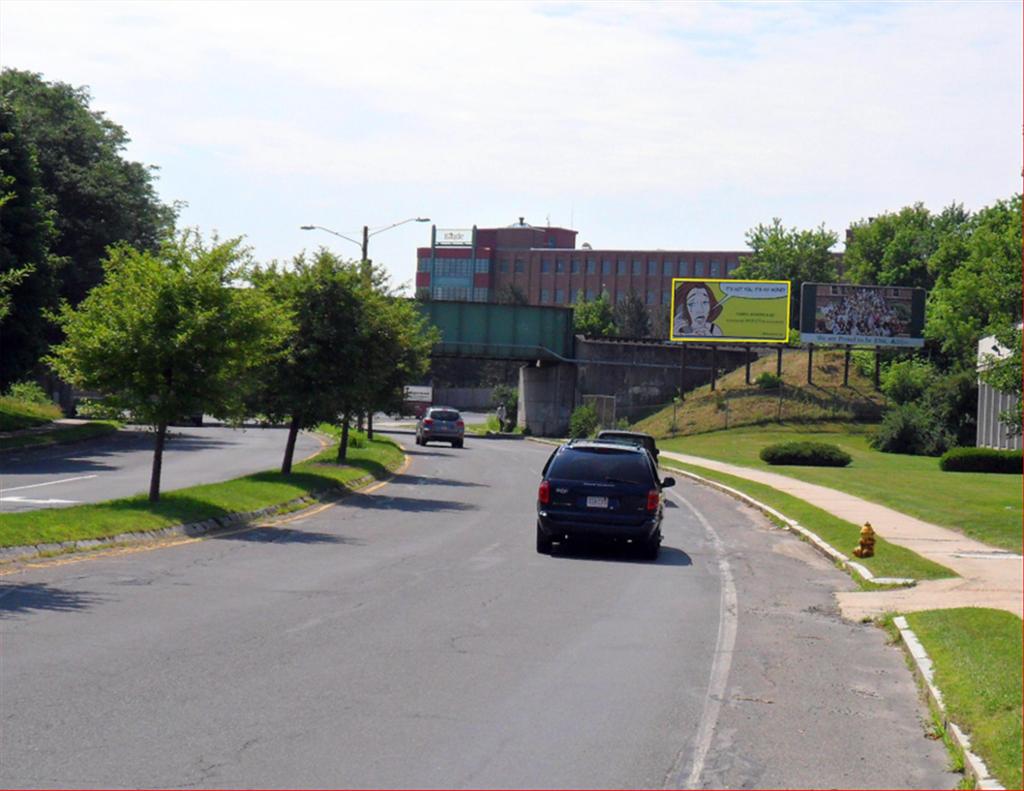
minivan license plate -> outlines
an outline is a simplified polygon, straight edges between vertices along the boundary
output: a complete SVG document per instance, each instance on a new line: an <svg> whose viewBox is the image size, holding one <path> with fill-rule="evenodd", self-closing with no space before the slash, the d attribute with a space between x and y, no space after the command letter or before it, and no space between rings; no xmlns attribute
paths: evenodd
<svg viewBox="0 0 1024 791"><path fill-rule="evenodd" d="M600 496L587 496L587 508L608 508L608 498Z"/></svg>

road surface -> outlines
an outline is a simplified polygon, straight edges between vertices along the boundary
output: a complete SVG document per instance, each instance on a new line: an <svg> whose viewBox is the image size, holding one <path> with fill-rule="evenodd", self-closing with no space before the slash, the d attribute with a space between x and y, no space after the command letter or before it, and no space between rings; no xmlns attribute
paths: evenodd
<svg viewBox="0 0 1024 791"><path fill-rule="evenodd" d="M412 464L392 482L277 525L146 550L53 562L0 577L1 787L737 787L948 788L956 785L942 743L925 738L924 710L902 655L876 627L841 621L832 593L853 583L807 546L721 493L680 481L666 512L665 543L656 564L595 548L544 556L534 552L534 504L539 471L551 448L527 441L467 439L465 448L418 447L404 434Z"/></svg>
<svg viewBox="0 0 1024 791"><path fill-rule="evenodd" d="M13 450L0 453L0 511L7 513L96 502L148 492L153 457L154 433L137 428L123 430L88 441L42 448ZM232 429L216 424L201 427L171 427L164 452L161 481L162 492L204 483L221 481L260 471L279 468L287 439L287 428L254 428ZM296 460L314 454L323 444L314 435L302 433L297 440Z"/></svg>

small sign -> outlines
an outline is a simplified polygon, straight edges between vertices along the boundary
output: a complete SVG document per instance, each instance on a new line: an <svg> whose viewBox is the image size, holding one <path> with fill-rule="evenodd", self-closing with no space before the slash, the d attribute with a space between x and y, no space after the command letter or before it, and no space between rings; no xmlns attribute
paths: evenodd
<svg viewBox="0 0 1024 791"><path fill-rule="evenodd" d="M430 403L432 400L432 386L406 386L404 393L404 400L408 402L415 402Z"/></svg>
<svg viewBox="0 0 1024 791"><path fill-rule="evenodd" d="M435 242L437 246L472 246L473 234L472 229L437 229L436 232Z"/></svg>

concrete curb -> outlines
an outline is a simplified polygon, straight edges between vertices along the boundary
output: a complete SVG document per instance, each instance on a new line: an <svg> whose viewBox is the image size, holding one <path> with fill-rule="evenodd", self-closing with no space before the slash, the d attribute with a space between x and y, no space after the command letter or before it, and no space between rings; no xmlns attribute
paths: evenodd
<svg viewBox="0 0 1024 791"><path fill-rule="evenodd" d="M897 616L893 620L912 659L915 671L926 687L929 697L940 714L943 727L964 753L964 770L967 775L973 778L976 788L999 790L1005 789L989 772L985 762L971 750L971 740L958 725L949 720L941 691L935 686L933 663L916 635L910 627L905 617Z"/></svg>
<svg viewBox="0 0 1024 791"><path fill-rule="evenodd" d="M887 585L914 586L918 580L906 578L877 577L863 565L853 560L833 547L814 533L775 509L736 489L693 473L671 467L665 467L673 472L687 477L702 484L719 490L754 507L782 524L787 528L808 540L815 548L845 569L852 570L865 580L876 584Z"/></svg>

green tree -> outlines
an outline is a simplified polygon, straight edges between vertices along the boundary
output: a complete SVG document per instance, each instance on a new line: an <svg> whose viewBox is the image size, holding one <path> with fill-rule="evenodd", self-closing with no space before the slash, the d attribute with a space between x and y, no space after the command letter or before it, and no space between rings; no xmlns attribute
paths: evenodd
<svg viewBox="0 0 1024 791"><path fill-rule="evenodd" d="M529 305L529 300L526 293L518 286L512 283L506 283L497 293L496 301L500 304L525 305Z"/></svg>
<svg viewBox="0 0 1024 791"><path fill-rule="evenodd" d="M650 317L644 302L634 289L630 288L623 300L616 305L614 309L615 324L619 329L619 334L632 338L645 338L651 335Z"/></svg>
<svg viewBox="0 0 1024 791"><path fill-rule="evenodd" d="M186 232L165 241L156 254L123 245L112 247L104 263L105 279L76 307L64 302L57 319L66 336L46 360L66 382L107 394L113 405L130 411L136 419L155 428L156 438L149 496L151 503L159 500L162 459L168 424L186 414L207 413L229 420L244 415L244 385L252 369L268 359L289 329L289 319L261 290L236 286L247 276L248 258L238 239L206 245L196 233Z"/></svg>
<svg viewBox="0 0 1024 791"><path fill-rule="evenodd" d="M0 332L3 338L3 353L0 357L0 390L29 376L46 348L47 327L44 312L57 307L58 271L60 260L50 252L56 234L53 214L46 195L40 185L40 175L34 152L25 137L21 125L8 103L0 97L0 231Z"/></svg>
<svg viewBox="0 0 1024 791"><path fill-rule="evenodd" d="M773 218L771 225L760 224L746 233L746 241L752 252L734 271L733 277L741 279L766 280L789 280L791 284L791 324L795 324L794 317L799 317L800 288L803 282L834 282L838 276L835 256L831 251L839 239L834 232L826 230L824 224L813 230L786 229L779 218Z"/></svg>
<svg viewBox="0 0 1024 791"><path fill-rule="evenodd" d="M600 337L616 335L618 331L616 326L614 311L607 291L603 291L596 300L586 301L581 292L578 296L575 304L573 317L574 331L579 334Z"/></svg>
<svg viewBox="0 0 1024 791"><path fill-rule="evenodd" d="M105 252L110 245L123 241L141 250L155 252L175 221L175 209L160 203L154 188L154 168L126 160L122 154L130 139L123 128L91 108L89 90L58 82L46 82L39 74L7 68L0 73L0 96L14 114L38 162L42 190L49 196L55 213L56 235L51 252L68 263L61 268L61 296L76 305L102 278Z"/></svg>

